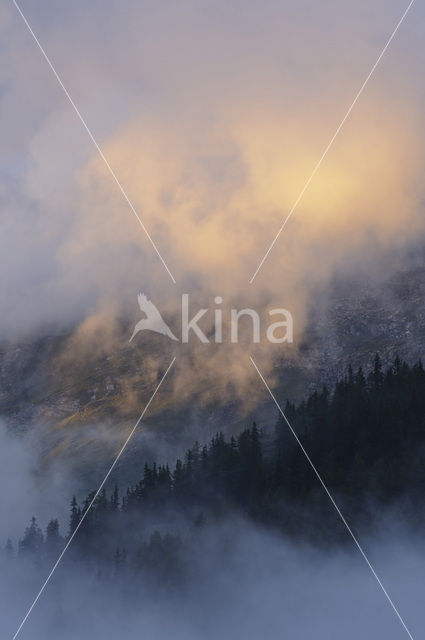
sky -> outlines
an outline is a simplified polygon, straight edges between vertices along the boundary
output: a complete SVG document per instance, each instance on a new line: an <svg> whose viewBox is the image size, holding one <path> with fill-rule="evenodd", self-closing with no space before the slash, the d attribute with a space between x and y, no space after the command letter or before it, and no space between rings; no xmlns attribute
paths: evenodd
<svg viewBox="0 0 425 640"><path fill-rule="evenodd" d="M424 166L423 122L424 92L423 6L415 3L253 284L248 284L260 261L408 4L402 1L294 3L261 2L108 2L21 2L22 10L178 283L174 285L12 3L1 4L2 60L0 70L0 107L3 126L0 133L0 305L0 329L3 339L24 339L27 335L73 327L76 341L103 331L114 339L116 317L137 313L136 294L143 290L166 314L179 314L180 294L189 291L194 305L211 306L214 296L221 295L228 306L261 308L286 307L294 316L296 342L302 337L310 295L340 269L369 261L373 271L375 255L417 241L424 231L422 174ZM225 367L239 380L247 367L224 349L209 358L213 376ZM203 376L196 352L182 355ZM264 367L275 356L265 344Z"/></svg>

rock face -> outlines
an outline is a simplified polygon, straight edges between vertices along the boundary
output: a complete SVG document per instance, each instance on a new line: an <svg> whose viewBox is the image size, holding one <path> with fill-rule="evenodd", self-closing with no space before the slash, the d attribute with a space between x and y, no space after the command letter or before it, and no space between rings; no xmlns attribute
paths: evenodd
<svg viewBox="0 0 425 640"><path fill-rule="evenodd" d="M394 273L378 285L356 280L339 280L330 287L327 307L313 312L309 332L317 358L318 377L326 381L332 381L339 375L343 374L350 362L354 367L370 365L375 353L379 353L384 364L391 364L397 355L410 362L425 356L425 267L416 267Z"/></svg>
<svg viewBox="0 0 425 640"><path fill-rule="evenodd" d="M157 363L164 361L163 342L153 335L144 351L128 345L128 335L124 333L105 353L91 353L75 349L70 335L45 336L20 344L3 344L0 348L0 414L11 430L36 432L44 464L59 456L75 459L82 468L97 463L104 468L105 459L110 459L122 443L158 379ZM279 385L276 394L283 401L288 398L297 400L324 383L332 385L336 378L345 372L349 363L356 367L370 365L377 351L385 364L391 363L397 354L411 363L425 354L425 266L417 264L381 279L379 284L353 278L337 279L312 300L310 319L295 357L277 362L275 368ZM175 407L165 384L160 396L143 425L153 429L142 429L131 444L129 455L143 447L144 459L168 457L167 451L172 450L174 458L196 439L203 441L219 430L235 432L255 418L261 426L272 427L276 417L275 407L266 402L250 415L241 417L237 403L220 406L198 406L193 397L190 406Z"/></svg>

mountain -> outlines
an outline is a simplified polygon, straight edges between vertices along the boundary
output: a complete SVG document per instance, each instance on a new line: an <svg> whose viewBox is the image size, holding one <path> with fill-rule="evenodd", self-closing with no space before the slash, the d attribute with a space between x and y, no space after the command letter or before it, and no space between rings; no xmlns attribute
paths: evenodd
<svg viewBox="0 0 425 640"><path fill-rule="evenodd" d="M117 338L99 348L90 344L76 348L72 333L37 337L20 343L3 342L0 348L0 415L12 431L34 433L40 448L40 466L48 466L51 461L64 457L82 474L102 469L118 450L146 402L168 362L162 337L153 334L136 348L128 343L129 323L123 322ZM425 296L425 266L420 262L390 274L378 283L348 276L336 278L326 288L312 297L309 318L302 340L293 356L276 361L274 369L277 378L276 395L280 401L301 399L324 384L332 385L345 372L350 361L354 367L371 365L375 353L379 352L384 365L393 362L397 353L410 364L425 354L424 300ZM176 404L169 385L165 384L138 432L130 444L127 455L149 461L159 457L164 463L184 451L197 437L206 440L219 430L235 434L256 418L266 430L274 423L275 407L266 399L248 413L243 411L238 400L202 403L193 398Z"/></svg>

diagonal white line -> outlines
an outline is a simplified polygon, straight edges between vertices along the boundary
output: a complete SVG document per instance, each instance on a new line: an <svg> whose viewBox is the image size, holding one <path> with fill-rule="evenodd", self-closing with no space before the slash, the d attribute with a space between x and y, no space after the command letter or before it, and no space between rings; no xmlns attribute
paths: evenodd
<svg viewBox="0 0 425 640"><path fill-rule="evenodd" d="M16 1L12 0L16 8L33 38L54 75L86 131L102 159L127 203L149 240L152 246L174 284L176 284L176 281L160 252L125 191L112 168L93 135L76 105L70 95L53 65L21 10Z"/></svg>
<svg viewBox="0 0 425 640"><path fill-rule="evenodd" d="M253 282L286 225L310 184L328 152L356 104L377 67L409 11L415 0L411 0L409 4L398 22L381 52L355 97L344 117L340 123L313 170L286 217L277 233L259 264L250 281L250 285Z"/></svg>
<svg viewBox="0 0 425 640"><path fill-rule="evenodd" d="M251 356L249 357L259 376L289 428L293 436L303 453L327 495L340 518L361 554L366 563L380 587L400 622L411 640L414 640L403 619L374 569L357 539L347 522L311 459L280 406L258 367Z"/></svg>
<svg viewBox="0 0 425 640"><path fill-rule="evenodd" d="M158 391L161 385L174 363L176 358L174 357L171 362L144 408L140 416L124 443L88 506L81 519L69 539L47 577L20 624L13 637L13 640L16 640L21 630L31 613L54 573L61 561L64 555L71 544L81 525L90 510L121 456L124 452L128 444Z"/></svg>

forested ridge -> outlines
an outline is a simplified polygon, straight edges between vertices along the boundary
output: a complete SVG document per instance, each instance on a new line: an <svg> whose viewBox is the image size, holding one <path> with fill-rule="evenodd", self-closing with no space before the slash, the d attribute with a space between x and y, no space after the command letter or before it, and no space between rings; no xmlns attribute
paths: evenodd
<svg viewBox="0 0 425 640"><path fill-rule="evenodd" d="M334 537L343 536L342 529L323 489L280 413L273 434L255 423L235 437L227 438L220 432L206 445L195 444L171 469L168 465L145 464L140 482L120 493L116 485L110 496L103 490L85 517L69 550L69 562L86 562L95 567L108 566L153 569L157 572L179 565L183 553L199 532L231 515L247 518L292 536L320 537L328 527ZM411 367L397 358L392 366L384 370L377 355L372 370L366 374L360 369L355 372L350 368L344 378L338 381L331 392L326 388L312 394L298 406L287 401L283 411L330 491L344 507L347 519L358 515L371 500L380 505L387 505L405 499L420 513L424 505L425 472L425 372L420 361ZM72 498L69 526L65 536L61 536L57 519L51 520L44 535L34 517L18 544L17 555L35 558L39 562L55 558L80 522L94 495L94 491L80 504ZM313 512L321 515L320 524L311 525ZM8 540L4 552L14 555L12 543Z"/></svg>

